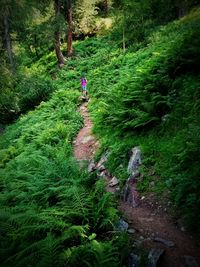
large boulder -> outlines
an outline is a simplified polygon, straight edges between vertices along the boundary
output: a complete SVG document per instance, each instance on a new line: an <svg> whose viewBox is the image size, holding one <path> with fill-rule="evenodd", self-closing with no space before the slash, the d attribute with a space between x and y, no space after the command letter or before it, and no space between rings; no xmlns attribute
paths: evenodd
<svg viewBox="0 0 200 267"><path fill-rule="evenodd" d="M136 182L138 177L140 176L139 167L140 166L142 162L141 157L141 151L139 147L135 147L131 149L132 154L129 161L127 171L129 173L129 177L126 183L123 195L123 200L133 207L137 207L139 203L139 196L138 192L136 188Z"/></svg>
<svg viewBox="0 0 200 267"><path fill-rule="evenodd" d="M141 151L139 147L134 147L133 149L132 147L131 153L132 151L132 155L129 161L127 170L128 172L131 176L135 175L135 172L139 170L138 169L142 162L141 157Z"/></svg>

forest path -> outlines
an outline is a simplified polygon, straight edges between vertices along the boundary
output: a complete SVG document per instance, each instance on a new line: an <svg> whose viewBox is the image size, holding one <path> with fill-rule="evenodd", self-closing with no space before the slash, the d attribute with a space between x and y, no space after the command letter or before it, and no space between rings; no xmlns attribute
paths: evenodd
<svg viewBox="0 0 200 267"><path fill-rule="evenodd" d="M74 157L79 161L90 161L93 157L95 153L99 146L99 144L97 140L94 137L91 132L92 127L92 123L89 117L89 115L87 109L88 102L85 102L80 106L79 111L84 119L84 125L82 129L79 132L76 138L73 143L74 145Z"/></svg>
<svg viewBox="0 0 200 267"><path fill-rule="evenodd" d="M199 245L191 235L185 231L185 229L177 224L176 220L166 213L167 206L161 207L155 198L153 194L151 194L140 200L139 205L135 208L131 207L125 202L120 200L119 203L118 208L124 219L129 223L129 228L134 232L131 236L135 247L149 250L153 248L157 248L165 250L160 267L197 267L199 266L192 263L185 265L184 256L192 256L186 259L192 262L194 257L200 267L200 249ZM84 125L74 141L74 156L79 162L90 161L93 159L95 153L99 146L99 143L91 133L92 125L87 109L87 102L85 102L80 106L79 110L84 119ZM112 189L107 184L106 190L113 193ZM169 243L168 246L162 242ZM107 183L110 181L107 178ZM158 238L162 238L160 239L156 240Z"/></svg>

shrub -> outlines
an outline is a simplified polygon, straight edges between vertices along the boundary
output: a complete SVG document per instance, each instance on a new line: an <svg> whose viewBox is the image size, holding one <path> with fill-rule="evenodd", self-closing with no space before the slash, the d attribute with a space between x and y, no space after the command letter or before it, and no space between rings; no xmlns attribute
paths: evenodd
<svg viewBox="0 0 200 267"><path fill-rule="evenodd" d="M36 106L42 101L43 101L47 100L54 89L54 87L52 83L49 79L41 78L38 76L32 76L30 77L24 77L19 83L16 90L18 91L19 97L19 104L21 112L23 113L29 110L34 108Z"/></svg>

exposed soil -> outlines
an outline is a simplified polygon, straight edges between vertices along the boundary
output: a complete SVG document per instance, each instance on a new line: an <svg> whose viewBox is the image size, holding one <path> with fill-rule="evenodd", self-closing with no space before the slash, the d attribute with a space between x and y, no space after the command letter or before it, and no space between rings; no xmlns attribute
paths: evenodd
<svg viewBox="0 0 200 267"><path fill-rule="evenodd" d="M129 206L128 204L121 200L119 202L119 209L124 219L129 223L129 228L134 228L135 233L130 235L133 240L133 246L139 248L147 249L148 251L152 248L161 248L165 250L162 262L160 266L163 267L177 267L190 266L184 264L183 256L193 256L200 266L200 247L198 242L190 233L186 232L183 226L179 225L175 219L170 214L166 212L168 206L161 207L155 198L154 194L150 193L143 198L140 197L140 201L138 206L134 208ZM80 108L80 112L84 118L84 127L81 129L74 142L74 157L79 161L90 161L93 157L99 145L98 141L94 137L91 132L92 124L87 111L87 103L83 103ZM160 242L154 240L158 237L173 242L174 246L169 247ZM106 189L112 193L116 190L109 188L108 184ZM109 181L108 176L107 178L107 184Z"/></svg>
<svg viewBox="0 0 200 267"><path fill-rule="evenodd" d="M99 146L99 144L98 142L92 134L92 132L91 134L92 124L88 114L87 107L88 102L83 102L85 103L80 106L79 110L84 119L84 125L82 129L81 129L73 143L74 143L74 157L79 161L90 161L93 157L95 153Z"/></svg>
<svg viewBox="0 0 200 267"><path fill-rule="evenodd" d="M134 229L135 233L132 239L136 241L134 246L148 249L155 248L161 248L165 250L162 262L162 267L171 267L175 266L179 267L185 266L183 257L188 255L194 257L200 265L200 250L197 239L196 241L193 236L192 236L184 230L183 226L179 226L174 218L173 218L163 210L158 210L154 205L153 207L148 204L148 197L145 201L141 201L138 207L134 208L131 207L124 202L120 201L119 205L119 209L123 215L124 219L129 223L129 227ZM174 246L169 247L160 242L155 242L156 237L162 238L166 240L174 242ZM151 203L155 200L151 199Z"/></svg>

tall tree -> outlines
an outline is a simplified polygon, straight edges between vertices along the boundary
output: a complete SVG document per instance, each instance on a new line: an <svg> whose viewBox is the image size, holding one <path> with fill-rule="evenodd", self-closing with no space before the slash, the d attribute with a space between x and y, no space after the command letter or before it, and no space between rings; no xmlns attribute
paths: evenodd
<svg viewBox="0 0 200 267"><path fill-rule="evenodd" d="M15 67L13 57L12 46L10 33L9 24L9 13L5 11L3 18L4 27L5 33L5 45L9 61L11 67L13 71L15 71Z"/></svg>
<svg viewBox="0 0 200 267"><path fill-rule="evenodd" d="M61 66L65 63L65 59L62 53L60 46L60 23L61 7L61 1L59 0L54 0L54 4L55 14L56 22L54 35L55 39L55 50L59 66Z"/></svg>
<svg viewBox="0 0 200 267"><path fill-rule="evenodd" d="M12 19L12 8L14 3L3 1L2 0L0 8L1 20L1 34L3 43L3 47L5 50L7 55L8 61L11 67L12 71L15 71L15 66L13 56L12 46L11 31L11 24L10 26Z"/></svg>
<svg viewBox="0 0 200 267"><path fill-rule="evenodd" d="M72 38L73 27L72 10L72 0L67 0L66 17L68 27L67 34L67 56L70 57L73 55L73 48L72 44L73 36Z"/></svg>

